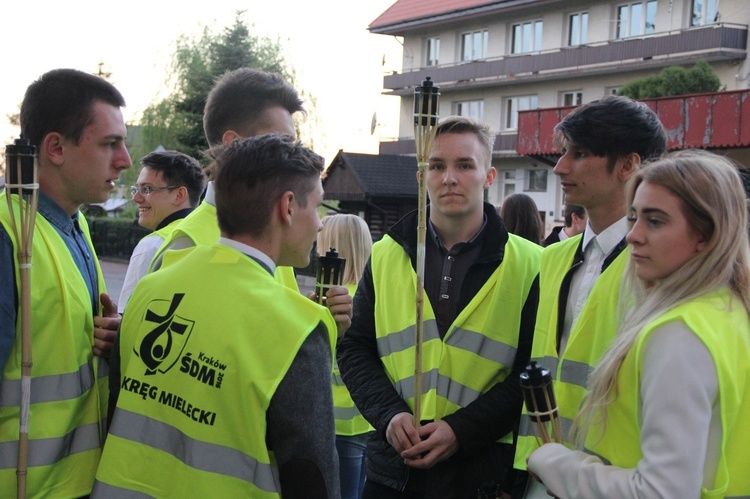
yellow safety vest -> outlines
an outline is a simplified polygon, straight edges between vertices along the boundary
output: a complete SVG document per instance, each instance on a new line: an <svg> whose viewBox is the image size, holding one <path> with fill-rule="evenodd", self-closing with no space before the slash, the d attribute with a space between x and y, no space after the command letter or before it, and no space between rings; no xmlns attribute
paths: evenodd
<svg viewBox="0 0 750 499"><path fill-rule="evenodd" d="M503 261L451 325L444 338L440 338L433 309L425 293L422 361L423 383L422 406L422 420L439 420L466 406L507 377L511 370L516 356L522 311L532 284L538 275L541 247L511 234L505 246ZM375 296L375 324L378 350L387 375L400 395L413 410L414 404L416 274L407 255L399 244L387 235L373 247L371 263ZM511 442L513 436L509 433L499 441Z"/></svg>
<svg viewBox="0 0 750 499"><path fill-rule="evenodd" d="M164 254L174 241L179 238L187 237L197 246L203 245L207 246L216 243L221 235L217 220L216 207L204 200L201 204L186 217L178 221L179 223L165 236L165 240L152 259L149 272L153 272L161 267ZM276 267L275 278L283 285L299 292L298 284L292 267Z"/></svg>
<svg viewBox="0 0 750 499"><path fill-rule="evenodd" d="M90 493L106 430L105 425L108 397L108 364L93 354L93 313L88 288L65 243L56 230L43 216L37 215L35 222L32 250L31 285L32 357L31 402L29 420L29 451L27 485L27 497L80 497ZM0 382L0 497L16 497L16 477L21 395L21 317L16 322L16 337ZM86 219L79 213L78 221L96 264L99 292L107 291L90 237ZM10 237L15 249L18 245L11 225L5 191L0 194L0 222ZM16 282L21 283L17 256L14 251ZM19 219L17 195L13 195L15 218Z"/></svg>
<svg viewBox="0 0 750 499"><path fill-rule="evenodd" d="M579 410L585 394L589 375L613 341L617 332L617 312L623 275L630 253L630 249L624 249L598 278L577 320L573 325L561 361L557 357L558 306L565 308L565 304L560 304L560 289L564 278L571 267L582 236L580 235L546 247L542 255L540 278L540 296L531 357L551 372L564 437L568 446L572 445L567 439L570 428ZM514 466L518 469L526 469L526 458L538 447L533 426L523 406Z"/></svg>
<svg viewBox="0 0 750 499"><path fill-rule="evenodd" d="M266 412L277 388L307 337L323 321L333 339L337 330L330 311L294 291L279 285L258 262L231 248L219 244L172 252L176 261L138 282L121 327L122 369L121 391L97 476L94 495L98 497L132 497L135 492L161 498L206 497L279 497L278 469L266 444Z"/></svg>
<svg viewBox="0 0 750 499"><path fill-rule="evenodd" d="M605 431L601 425L592 427L587 438L587 448L616 466L633 469L643 456L640 447L640 390L644 346L650 334L664 324L680 320L705 344L713 359L717 371L722 431L721 453L713 490L702 489L702 498L729 497L750 497L750 461L747 447L750 442L750 336L750 319L742 303L725 288L707 294L674 308L646 326L639 335L633 347L626 357L618 375L618 390L614 401L608 406Z"/></svg>
<svg viewBox="0 0 750 499"><path fill-rule="evenodd" d="M334 362L332 389L333 393L335 424L336 435L351 436L367 433L374 430L373 428L360 413L353 401L350 394L341 377L337 363ZM356 284L346 285L352 297L356 290Z"/></svg>

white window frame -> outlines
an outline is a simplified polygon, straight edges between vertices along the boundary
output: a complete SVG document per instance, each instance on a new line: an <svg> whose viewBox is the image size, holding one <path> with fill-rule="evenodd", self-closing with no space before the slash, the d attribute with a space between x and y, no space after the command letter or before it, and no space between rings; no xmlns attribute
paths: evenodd
<svg viewBox="0 0 750 499"><path fill-rule="evenodd" d="M440 51L440 37L429 37L425 39L424 49L425 51L425 66L435 66L439 65Z"/></svg>
<svg viewBox="0 0 750 499"><path fill-rule="evenodd" d="M568 26L567 45L572 46L585 45L587 42L588 20L588 12L584 11L570 14L568 17ZM577 28L573 29L575 25Z"/></svg>
<svg viewBox="0 0 750 499"><path fill-rule="evenodd" d="M567 91L560 92L560 106L577 106L582 104L583 95L581 90L573 90Z"/></svg>
<svg viewBox="0 0 750 499"><path fill-rule="evenodd" d="M460 51L461 49L461 55L460 59L462 62L466 62L484 59L487 57L489 32L488 30L479 30L475 31L462 33L460 38L461 42Z"/></svg>
<svg viewBox="0 0 750 499"><path fill-rule="evenodd" d="M455 114L459 116L469 117L477 119L479 121L483 121L484 104L484 100L471 100L469 101L461 101L455 103Z"/></svg>
<svg viewBox="0 0 750 499"><path fill-rule="evenodd" d="M655 21L657 13L658 4L657 0L642 0L642 1L623 3L616 5L616 17L617 21L615 27L616 31L615 38L619 39L650 34L655 32ZM650 18L649 14L651 7L653 10L652 23L648 22Z"/></svg>
<svg viewBox="0 0 750 499"><path fill-rule="evenodd" d="M518 112L538 108L538 95L525 95L523 96L519 96L507 98L506 101L505 130L518 130Z"/></svg>
<svg viewBox="0 0 750 499"><path fill-rule="evenodd" d="M690 13L691 17L690 26L703 26L715 23L718 12L718 8L719 0L692 0L692 7Z"/></svg>
<svg viewBox="0 0 750 499"><path fill-rule="evenodd" d="M543 35L543 20L533 20L519 23L513 24L510 31L511 37L510 44L511 50L511 54L520 54L541 51Z"/></svg>

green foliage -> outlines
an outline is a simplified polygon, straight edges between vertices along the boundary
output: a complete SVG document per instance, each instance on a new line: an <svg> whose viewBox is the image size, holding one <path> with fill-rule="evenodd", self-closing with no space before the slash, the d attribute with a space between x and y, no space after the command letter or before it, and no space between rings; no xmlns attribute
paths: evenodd
<svg viewBox="0 0 750 499"><path fill-rule="evenodd" d="M205 162L202 152L208 147L204 134L202 120L206 97L216 78L226 72L243 67L258 68L283 74L293 85L293 73L287 67L280 42L269 38L252 35L249 28L241 19L242 12L237 12L233 24L216 34L210 27L205 27L200 37L182 36L177 39L167 84L172 90L168 96L149 105L144 112L140 123L141 132L130 151L137 171L138 158L152 151L160 145L167 149L176 149Z"/></svg>
<svg viewBox="0 0 750 499"><path fill-rule="evenodd" d="M706 61L698 61L690 70L680 66L672 66L664 69L657 75L634 80L623 86L617 94L636 99L643 99L699 93L715 92L721 90L721 82Z"/></svg>

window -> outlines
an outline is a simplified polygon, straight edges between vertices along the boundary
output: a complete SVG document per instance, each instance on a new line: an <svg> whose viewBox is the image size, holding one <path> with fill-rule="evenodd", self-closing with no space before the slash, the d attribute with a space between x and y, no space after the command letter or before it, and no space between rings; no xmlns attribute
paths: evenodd
<svg viewBox="0 0 750 499"><path fill-rule="evenodd" d="M616 38L622 38L653 33L655 32L655 23L657 4L656 0L647 1L624 4L617 7L617 31Z"/></svg>
<svg viewBox="0 0 750 499"><path fill-rule="evenodd" d="M547 191L547 169L526 169L526 191Z"/></svg>
<svg viewBox="0 0 750 499"><path fill-rule="evenodd" d="M608 95L617 95L620 90L621 90L622 86L613 86L611 87L606 87L605 90L605 94Z"/></svg>
<svg viewBox="0 0 750 499"><path fill-rule="evenodd" d="M470 61L482 59L487 56L488 40L488 30L480 31L462 34L461 41L461 61Z"/></svg>
<svg viewBox="0 0 750 499"><path fill-rule="evenodd" d="M536 95L532 96L523 96L510 98L506 100L506 113L505 128L508 130L515 130L518 126L518 112L528 110L537 109L538 105L538 100Z"/></svg>
<svg viewBox="0 0 750 499"><path fill-rule="evenodd" d="M569 15L568 32L568 45L572 46L587 44L588 17L587 11L582 13L577 13Z"/></svg>
<svg viewBox="0 0 750 499"><path fill-rule="evenodd" d="M543 21L533 21L512 25L512 54L517 54L537 51L541 51L542 39Z"/></svg>
<svg viewBox="0 0 750 499"><path fill-rule="evenodd" d="M582 91L569 91L560 93L560 106L576 106L582 104Z"/></svg>
<svg viewBox="0 0 750 499"><path fill-rule="evenodd" d="M718 0L693 0L693 5L691 23L692 26L700 26L710 24L716 22L718 19Z"/></svg>
<svg viewBox="0 0 750 499"><path fill-rule="evenodd" d="M425 66L436 66L439 64L440 42L440 38L427 38L425 41Z"/></svg>
<svg viewBox="0 0 750 499"><path fill-rule="evenodd" d="M501 200L512 194L516 192L516 170L503 170L501 178L502 185L501 192Z"/></svg>
<svg viewBox="0 0 750 499"><path fill-rule="evenodd" d="M483 122L483 106L484 102L481 100L477 100L475 101L468 101L460 102L456 103L456 111L455 111L458 116L471 117Z"/></svg>

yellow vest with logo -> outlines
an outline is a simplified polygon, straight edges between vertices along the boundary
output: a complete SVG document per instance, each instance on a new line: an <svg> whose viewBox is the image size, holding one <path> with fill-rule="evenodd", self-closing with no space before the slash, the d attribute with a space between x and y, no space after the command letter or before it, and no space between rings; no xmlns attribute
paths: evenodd
<svg viewBox="0 0 750 499"><path fill-rule="evenodd" d="M121 391L94 488L94 497L132 497L134 492L160 498L209 497L279 497L278 469L266 444L266 412L277 388L307 337L323 321L333 339L337 329L330 312L297 292L279 285L259 263L231 248L218 244L171 252L173 262L139 282L130 301L121 329L122 372Z"/></svg>
<svg viewBox="0 0 750 499"><path fill-rule="evenodd" d="M90 493L104 438L108 396L108 365L101 358L93 356L93 312L88 288L65 243L56 230L41 214L36 217L32 246L31 297L32 341L31 402L29 418L29 454L26 497L80 497ZM16 497L16 475L21 393L21 329L19 296L15 339L0 382L0 497ZM0 221L16 249L18 244L11 226L6 191L0 194ZM85 219L79 212L78 221L96 265L99 292L107 292L91 240ZM20 283L18 259L14 253L16 282ZM15 219L19 220L17 196L13 195Z"/></svg>
<svg viewBox="0 0 750 499"><path fill-rule="evenodd" d="M572 445L567 439L570 428L579 410L586 391L588 376L611 344L617 333L617 314L621 284L630 251L625 248L597 279L578 318L572 327L562 359L558 359L557 345L558 313L560 290L564 277L571 267L582 236L579 235L545 248L542 257L540 276L540 297L531 358L550 371L564 437L568 446ZM525 405L522 413L516 452L515 468L526 469L526 459L538 446L533 425L528 418Z"/></svg>
<svg viewBox="0 0 750 499"><path fill-rule="evenodd" d="M367 433L374 430L373 428L360 413L353 400L340 375L340 371L336 362L334 362L333 379L332 387L333 395L336 434L343 436L352 436ZM352 297L356 290L356 284L346 285Z"/></svg>
<svg viewBox="0 0 750 499"><path fill-rule="evenodd" d="M750 443L750 336L750 319L742 303L725 288L704 295L670 310L646 326L639 335L633 347L626 357L618 375L618 390L614 400L608 408L604 433L601 426L591 428L586 444L590 450L608 460L613 465L625 468L634 468L643 456L640 447L640 389L644 346L650 334L666 323L681 321L704 343L713 358L718 378L718 401L720 405L722 433L721 452L713 490L702 489L702 498L727 497L750 497L750 461L748 447Z"/></svg>
<svg viewBox="0 0 750 499"><path fill-rule="evenodd" d="M164 236L166 240L158 249L151 262L149 271L153 272L162 267L164 254L176 239L186 237L190 239L195 246L207 246L212 245L218 241L221 235L217 220L216 207L203 200L201 204L186 217L178 221L177 225L173 227L169 234ZM276 267L275 277L277 281L293 290L299 291L298 283L292 267Z"/></svg>
<svg viewBox="0 0 750 499"><path fill-rule="evenodd" d="M423 385L421 420L439 420L466 406L507 377L511 371L516 356L522 312L526 299L539 270L541 247L511 234L505 246L503 261L451 325L444 338L440 338L433 309L425 292L422 359ZM404 249L388 235L373 246L371 262L375 295L375 324L378 350L387 375L400 395L413 410L414 404L416 274ZM513 438L509 433L501 441L510 442Z"/></svg>

